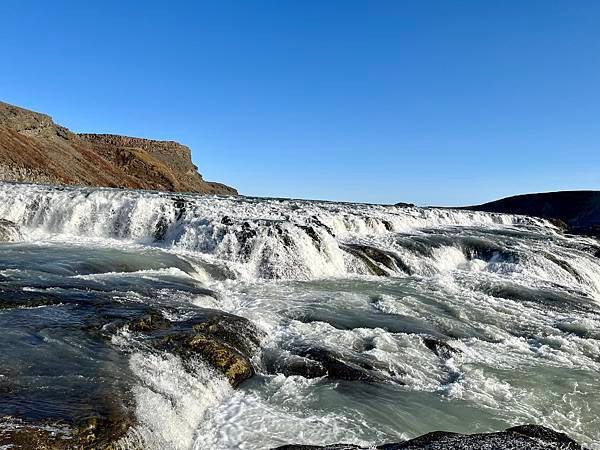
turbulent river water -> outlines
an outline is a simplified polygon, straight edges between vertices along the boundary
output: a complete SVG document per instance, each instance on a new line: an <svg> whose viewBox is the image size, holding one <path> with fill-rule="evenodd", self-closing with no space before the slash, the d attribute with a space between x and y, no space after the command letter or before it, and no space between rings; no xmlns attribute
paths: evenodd
<svg viewBox="0 0 600 450"><path fill-rule="evenodd" d="M0 295L40 300L32 306L0 309L0 417L24 420L76 420L97 406L127 397L135 419L135 433L120 443L125 447L142 441L147 448L200 449L264 449L288 443L322 444L342 442L364 445L401 440L435 430L466 432L498 431L515 424L535 423L562 431L591 448L600 450L600 243L590 238L563 235L554 225L541 219L455 210L254 198L221 198L179 194L7 184L0 184L0 218L19 224L19 235L0 245ZM249 319L261 331L261 343L252 360L256 374L236 389L201 360L185 365L177 355L146 348L124 324L108 329L111 338L103 345L89 333L95 320L114 304L121 305L124 316L142 305L151 305L171 321L182 321L205 309L217 309ZM278 369L308 347L367 369L374 379L367 381L300 376Z"/></svg>

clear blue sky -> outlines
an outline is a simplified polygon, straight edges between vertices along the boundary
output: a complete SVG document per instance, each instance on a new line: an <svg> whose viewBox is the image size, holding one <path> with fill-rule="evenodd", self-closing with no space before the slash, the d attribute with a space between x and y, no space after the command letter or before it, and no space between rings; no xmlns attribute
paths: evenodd
<svg viewBox="0 0 600 450"><path fill-rule="evenodd" d="M52 114L56 121L76 131L107 132L179 141L192 147L194 160L206 178L232 184L243 194L379 202L411 201L420 204L458 205L475 203L517 193L578 188L600 189L600 2L583 0L443 1L310 0L236 1L49 1L3 0L0 4L0 100Z"/></svg>

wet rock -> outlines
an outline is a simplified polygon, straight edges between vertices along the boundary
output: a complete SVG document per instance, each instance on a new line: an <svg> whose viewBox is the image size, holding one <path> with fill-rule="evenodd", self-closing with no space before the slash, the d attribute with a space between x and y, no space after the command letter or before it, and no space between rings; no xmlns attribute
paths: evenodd
<svg viewBox="0 0 600 450"><path fill-rule="evenodd" d="M224 216L221 221L222 224L228 226L230 226L234 224L234 221L228 216Z"/></svg>
<svg viewBox="0 0 600 450"><path fill-rule="evenodd" d="M173 198L174 202L174 207L177 211L176 219L174 220L178 221L180 220L187 210L187 200L183 198L179 197L175 197Z"/></svg>
<svg viewBox="0 0 600 450"><path fill-rule="evenodd" d="M192 327L195 332L220 340L228 345L237 349L242 353L249 355L255 351L260 345L261 335L259 331L248 319L230 314L218 312L215 315L203 318L201 320L193 319L191 322L193 323Z"/></svg>
<svg viewBox="0 0 600 450"><path fill-rule="evenodd" d="M509 449L514 450L584 450L579 444L564 434L542 426L534 425L524 425L507 429L503 432L474 434L468 435L456 433L438 431L429 433L411 440L395 443L384 444L370 448L385 450L482 450L486 449L495 450ZM319 449L324 450L361 449L366 448L347 444L337 444L322 446L290 445L280 446L273 450L314 450Z"/></svg>
<svg viewBox="0 0 600 450"><path fill-rule="evenodd" d="M184 346L185 350L200 354L211 365L223 373L227 378L232 386L237 387L240 383L254 375L254 370L248 356L243 354L236 349L219 340L208 337L206 335L198 334L190 339L186 340Z"/></svg>
<svg viewBox="0 0 600 450"><path fill-rule="evenodd" d="M286 376L301 376L309 379L322 377L327 375L327 372L324 366L319 362L296 355L263 355L263 364L267 372L271 374L282 374Z"/></svg>
<svg viewBox="0 0 600 450"><path fill-rule="evenodd" d="M278 447L272 450L350 450L361 449L361 447L349 444L336 444L332 445L323 446L301 445L286 445Z"/></svg>
<svg viewBox="0 0 600 450"><path fill-rule="evenodd" d="M293 245L293 241L290 235L289 236L289 231L280 224L275 224L271 229L270 227L268 232L270 236L271 235L275 234L279 236L282 240L285 247L289 248Z"/></svg>
<svg viewBox="0 0 600 450"><path fill-rule="evenodd" d="M520 256L518 252L501 246L486 239L474 237L462 237L459 241L461 249L468 260L479 259L486 261L499 261L517 264L520 260Z"/></svg>
<svg viewBox="0 0 600 450"><path fill-rule="evenodd" d="M313 347L296 350L296 355L307 360L303 362L299 360L293 361L292 359L293 364L287 365L286 370L288 374L300 375L309 378L324 376L330 379L347 381L382 382L388 380L385 376L377 371L371 363L365 359L340 356L323 348Z"/></svg>
<svg viewBox="0 0 600 450"><path fill-rule="evenodd" d="M157 311L151 311L150 313L135 320L129 323L129 327L130 331L139 332L149 332L158 330L162 330L170 328L172 324L169 320L165 319L161 313Z"/></svg>
<svg viewBox="0 0 600 450"><path fill-rule="evenodd" d="M335 234L332 228L325 224L321 221L319 219L317 216L311 216L310 221L313 224L319 228L323 229L324 230L330 235L335 238Z"/></svg>
<svg viewBox="0 0 600 450"><path fill-rule="evenodd" d="M16 224L8 220L0 219L0 242L8 242L17 240L21 239L22 235L21 234L20 227Z"/></svg>
<svg viewBox="0 0 600 450"><path fill-rule="evenodd" d="M170 225L167 219L163 216L161 216L155 227L154 236L155 241L164 241L165 238Z"/></svg>
<svg viewBox="0 0 600 450"><path fill-rule="evenodd" d="M115 444L133 427L134 423L132 416L104 417L93 416L76 424L71 424L66 422L48 420L36 422L30 422L12 417L0 417L0 448L9 448L13 450L30 450L34 449L53 450L89 449L104 450L111 450L115 448Z"/></svg>
<svg viewBox="0 0 600 450"><path fill-rule="evenodd" d="M254 375L254 369L250 361L253 354L260 344L260 332L250 321L241 317L214 310L203 310L197 317L183 322L172 322L165 319L159 314L150 314L130 323L129 329L146 334L148 343L158 349L168 351L179 355L185 359L192 357L199 356L210 365L224 374L234 387Z"/></svg>
<svg viewBox="0 0 600 450"><path fill-rule="evenodd" d="M353 364L344 362L322 349L311 349L300 355L318 362L324 367L324 368L328 378L351 381L365 381L369 382L376 381L378 377L375 376L371 373L372 367L369 366L363 367Z"/></svg>
<svg viewBox="0 0 600 450"><path fill-rule="evenodd" d="M321 243L321 240L318 234L315 229L311 226L299 226L312 240L317 248L319 248Z"/></svg>
<svg viewBox="0 0 600 450"><path fill-rule="evenodd" d="M400 258L393 253L372 247L360 244L346 244L340 247L345 251L362 260L372 273L379 276L387 276L391 273L387 271L394 272L401 271L409 275L413 273L412 269Z"/></svg>
<svg viewBox="0 0 600 450"><path fill-rule="evenodd" d="M564 221L559 219L549 218L551 219L546 219L555 226L561 231L566 233L569 229L569 225Z"/></svg>
<svg viewBox="0 0 600 450"><path fill-rule="evenodd" d="M580 283L585 283L585 280L571 264L567 261L563 260L556 256L551 253L544 253L545 258L551 261L560 267L571 275Z"/></svg>
<svg viewBox="0 0 600 450"><path fill-rule="evenodd" d="M237 229L235 232L236 237L241 246L240 255L248 259L252 252L252 244L253 240L257 235L257 231L252 227L250 223L246 221L242 224L241 229Z"/></svg>
<svg viewBox="0 0 600 450"><path fill-rule="evenodd" d="M456 349L447 343L433 338L423 338L423 342L426 347L434 353L441 358L446 359L452 358L455 354L460 353L460 350Z"/></svg>
<svg viewBox="0 0 600 450"><path fill-rule="evenodd" d="M62 303L62 299L48 294L44 294L4 289L0 289L0 310L4 309L19 308L33 308L43 306L57 305Z"/></svg>

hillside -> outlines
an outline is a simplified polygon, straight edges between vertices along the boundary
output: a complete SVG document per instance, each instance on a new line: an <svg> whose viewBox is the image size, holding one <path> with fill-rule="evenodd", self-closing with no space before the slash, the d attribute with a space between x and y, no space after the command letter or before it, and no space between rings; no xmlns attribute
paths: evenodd
<svg viewBox="0 0 600 450"><path fill-rule="evenodd" d="M558 192L541 193L520 195L506 198L480 205L464 208L474 210L492 212L518 214L534 216L550 219L558 220L564 223L570 232L574 233L600 236L600 191L562 191Z"/></svg>
<svg viewBox="0 0 600 450"><path fill-rule="evenodd" d="M226 195L237 195L237 190L223 184L205 181L191 160L191 152L189 148L173 141L160 141L106 134L76 134L64 127L54 123L50 116L0 102L0 181L12 181L66 185L95 186Z"/></svg>

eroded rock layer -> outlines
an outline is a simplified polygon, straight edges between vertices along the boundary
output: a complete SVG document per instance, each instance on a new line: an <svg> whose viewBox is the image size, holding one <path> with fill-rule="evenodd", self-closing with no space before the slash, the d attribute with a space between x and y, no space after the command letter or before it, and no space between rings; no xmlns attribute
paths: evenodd
<svg viewBox="0 0 600 450"><path fill-rule="evenodd" d="M49 116L0 102L0 181L9 181L67 185L109 187L187 192L222 195L237 195L237 190L223 184L204 181L192 162L190 148L172 141L160 141L122 136L98 134L76 134L57 124Z"/></svg>

